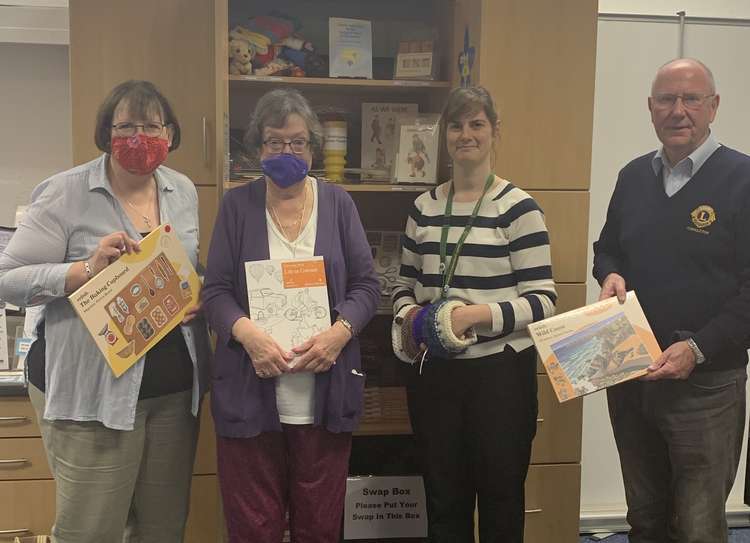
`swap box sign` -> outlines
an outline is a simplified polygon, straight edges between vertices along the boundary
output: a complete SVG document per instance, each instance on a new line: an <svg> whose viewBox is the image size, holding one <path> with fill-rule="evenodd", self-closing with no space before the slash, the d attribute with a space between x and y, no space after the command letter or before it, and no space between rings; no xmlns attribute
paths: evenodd
<svg viewBox="0 0 750 543"><path fill-rule="evenodd" d="M345 540L367 539L410 538L427 537L427 521L424 486L421 476L394 476L392 477L351 477L347 479L344 519L344 536Z"/></svg>

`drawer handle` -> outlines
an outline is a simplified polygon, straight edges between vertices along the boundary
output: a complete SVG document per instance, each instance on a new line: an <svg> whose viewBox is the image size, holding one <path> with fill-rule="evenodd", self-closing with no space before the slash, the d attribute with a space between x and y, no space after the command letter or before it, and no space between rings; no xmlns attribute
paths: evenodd
<svg viewBox="0 0 750 543"><path fill-rule="evenodd" d="M31 533L31 530L22 528L22 529L0 530L0 535L29 534Z"/></svg>
<svg viewBox="0 0 750 543"><path fill-rule="evenodd" d="M543 418L537 418L536 421L538 423L542 423L546 420Z"/></svg>
<svg viewBox="0 0 750 543"><path fill-rule="evenodd" d="M26 416L11 416L7 417L0 417L0 422L30 422L30 418Z"/></svg>
<svg viewBox="0 0 750 543"><path fill-rule="evenodd" d="M12 459L0 460L0 465L17 464L24 464L29 463L29 460L25 458L20 458L18 459Z"/></svg>
<svg viewBox="0 0 750 543"><path fill-rule="evenodd" d="M543 511L543 509L539 508L538 509L534 509L524 510L525 514L533 514L542 513Z"/></svg>

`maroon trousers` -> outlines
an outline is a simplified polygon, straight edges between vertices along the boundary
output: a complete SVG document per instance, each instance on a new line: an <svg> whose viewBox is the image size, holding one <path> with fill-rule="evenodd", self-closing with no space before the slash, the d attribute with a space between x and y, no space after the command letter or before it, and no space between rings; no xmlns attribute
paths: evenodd
<svg viewBox="0 0 750 543"><path fill-rule="evenodd" d="M294 425L282 424L282 432L263 433L251 438L229 438L217 437L218 472L229 539L230 543L280 543L283 537L287 508L288 512L292 543L339 543L346 483L351 445L351 433L336 434L312 425Z"/></svg>

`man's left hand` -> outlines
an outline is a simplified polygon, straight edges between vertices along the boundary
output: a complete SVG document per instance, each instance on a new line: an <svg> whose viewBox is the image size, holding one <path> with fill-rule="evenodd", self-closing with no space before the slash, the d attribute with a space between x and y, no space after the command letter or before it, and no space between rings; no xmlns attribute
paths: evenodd
<svg viewBox="0 0 750 543"><path fill-rule="evenodd" d="M695 355L688 345L686 341L680 341L669 346L648 369L649 373L640 379L648 381L663 379L687 379L692 372L696 365L696 360Z"/></svg>

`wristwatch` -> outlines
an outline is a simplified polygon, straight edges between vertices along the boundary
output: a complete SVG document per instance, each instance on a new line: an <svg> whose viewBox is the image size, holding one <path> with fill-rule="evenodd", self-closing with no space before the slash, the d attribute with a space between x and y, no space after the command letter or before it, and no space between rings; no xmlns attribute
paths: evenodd
<svg viewBox="0 0 750 543"><path fill-rule="evenodd" d="M356 334L352 324L345 318L340 315L338 315L336 319L336 322L340 322L345 328L347 328L353 338L354 336L355 338Z"/></svg>
<svg viewBox="0 0 750 543"><path fill-rule="evenodd" d="M695 342L693 338L689 338L686 340L687 344L694 354L696 361L696 365L703 364L706 360L706 358L699 348Z"/></svg>

